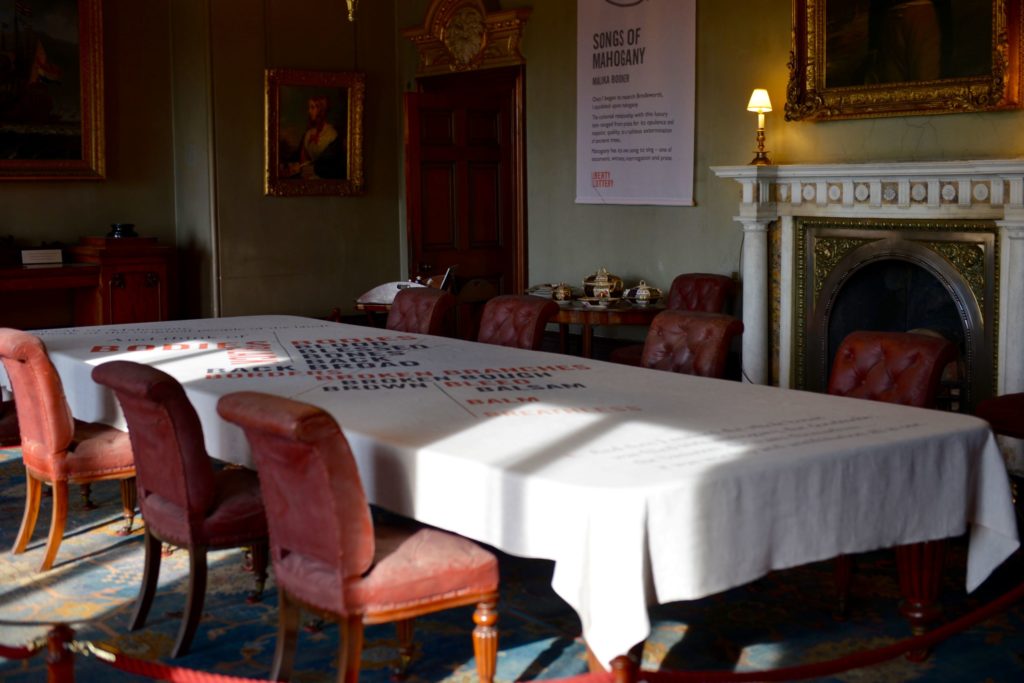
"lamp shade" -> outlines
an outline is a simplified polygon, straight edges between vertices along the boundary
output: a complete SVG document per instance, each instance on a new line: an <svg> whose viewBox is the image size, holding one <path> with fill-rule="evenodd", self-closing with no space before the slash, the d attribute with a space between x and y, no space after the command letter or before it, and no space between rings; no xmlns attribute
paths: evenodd
<svg viewBox="0 0 1024 683"><path fill-rule="evenodd" d="M762 88L758 88L753 91L747 106L747 110L752 112L763 113L772 112L772 107L767 90Z"/></svg>

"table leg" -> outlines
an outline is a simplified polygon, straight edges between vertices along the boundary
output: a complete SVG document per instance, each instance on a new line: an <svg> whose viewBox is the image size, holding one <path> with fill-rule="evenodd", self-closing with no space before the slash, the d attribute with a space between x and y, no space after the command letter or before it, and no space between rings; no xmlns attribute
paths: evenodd
<svg viewBox="0 0 1024 683"><path fill-rule="evenodd" d="M567 354L568 352L569 325L565 323L559 323L559 343L560 353Z"/></svg>
<svg viewBox="0 0 1024 683"><path fill-rule="evenodd" d="M925 633L931 623L937 620L941 612L938 600L942 568L944 563L946 544L944 540L939 540L896 547L896 556L903 601L900 606L900 612L910 623L912 634L917 635ZM908 652L907 658L912 661L924 661L931 654L926 650Z"/></svg>
<svg viewBox="0 0 1024 683"><path fill-rule="evenodd" d="M593 329L591 325L586 323L582 325L581 333L582 343L582 348L581 355L585 358L592 358L592 351Z"/></svg>

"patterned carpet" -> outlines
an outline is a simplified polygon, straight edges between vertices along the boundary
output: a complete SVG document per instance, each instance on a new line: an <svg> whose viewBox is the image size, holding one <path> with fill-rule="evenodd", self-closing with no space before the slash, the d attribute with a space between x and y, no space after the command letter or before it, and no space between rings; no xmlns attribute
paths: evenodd
<svg viewBox="0 0 1024 683"><path fill-rule="evenodd" d="M226 674L266 679L275 642L276 593L271 580L262 603L246 604L252 576L241 570L241 551L212 552L205 612L189 655L172 662L167 658L176 634L187 585L187 552L179 551L164 559L160 588L146 627L133 633L127 630L142 570L142 533L118 538L119 498L116 481L93 485L98 510L83 512L75 491L66 537L52 571L36 574L50 514L47 497L29 552L17 557L0 551L0 621L74 621L79 639L106 643L131 656ZM833 616L832 564L825 562L776 573L750 585L697 601L654 607L655 630L645 647L642 666L647 669L767 669L825 660L854 651L889 644L907 635L906 623L896 613L898 586L890 552L858 556L849 618L841 621ZM551 563L503 556L498 681L553 679L584 672L587 665L577 617L549 588ZM939 681L1024 681L1024 605L1018 605L940 645L929 661L919 665L900 659L868 669L852 671L825 680L851 682ZM470 637L471 609L460 609L416 621L417 650L408 683L475 681ZM964 542L952 547L942 592L946 618L952 619L1006 591L1024 576L1024 562L1018 553L972 597L964 594ZM293 682L333 681L338 629L329 625L320 631L301 634ZM10 548L20 521L24 493L23 472L17 450L0 450L0 547ZM396 663L392 626L367 628L361 680L374 683L392 680L389 669ZM46 680L42 654L25 661L0 660L0 679L9 683ZM76 681L146 681L120 672L90 657L77 657ZM45 627L0 625L0 645L20 646L45 632Z"/></svg>

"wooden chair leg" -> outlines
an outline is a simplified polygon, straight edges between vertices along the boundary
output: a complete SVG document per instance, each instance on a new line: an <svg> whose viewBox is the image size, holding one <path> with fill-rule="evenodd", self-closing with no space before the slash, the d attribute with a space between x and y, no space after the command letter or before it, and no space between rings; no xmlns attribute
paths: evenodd
<svg viewBox="0 0 1024 683"><path fill-rule="evenodd" d="M201 617L204 603L207 578L206 547L194 546L189 548L190 558L190 569L188 595L185 611L177 640L171 654L172 659L187 654Z"/></svg>
<svg viewBox="0 0 1024 683"><path fill-rule="evenodd" d="M293 665L300 620L300 609L298 604L289 597L283 588L278 588L278 595L278 626L277 639L270 677L271 680L283 681L290 678Z"/></svg>
<svg viewBox="0 0 1024 683"><path fill-rule="evenodd" d="M144 544L144 569L143 578L133 617L129 629L133 631L142 627L146 621L157 587L162 555L162 542L156 536L152 535L147 527L145 531Z"/></svg>
<svg viewBox="0 0 1024 683"><path fill-rule="evenodd" d="M122 536L130 535L133 527L134 518L137 499L137 491L135 477L120 480L120 489L123 511L123 515L126 522L124 527L117 531L115 535Z"/></svg>
<svg viewBox="0 0 1024 683"><path fill-rule="evenodd" d="M247 602L251 603L260 602L267 577L267 569L269 561L269 551L267 541L253 544L251 551L252 563L252 569L255 581L255 586L253 591L247 598Z"/></svg>
<svg viewBox="0 0 1024 683"><path fill-rule="evenodd" d="M338 670L338 683L358 683L364 634L361 614L343 617L339 623L340 637L337 666Z"/></svg>
<svg viewBox="0 0 1024 683"><path fill-rule="evenodd" d="M43 559L40 565L39 571L47 571L52 567L62 541L67 517L68 491L68 481L57 481L53 483L53 493L51 523Z"/></svg>
<svg viewBox="0 0 1024 683"><path fill-rule="evenodd" d="M412 619L404 619L396 622L396 633L399 645L399 663L394 672L396 677L401 678L407 674L414 652L414 623Z"/></svg>
<svg viewBox="0 0 1024 683"><path fill-rule="evenodd" d="M38 517L41 499L42 482L35 478L26 468L26 494L25 505L22 522L12 550L13 554L19 554L24 552L33 534Z"/></svg>
<svg viewBox="0 0 1024 683"><path fill-rule="evenodd" d="M480 683L492 683L495 675L498 643L498 631L495 625L498 620L498 614L496 608L496 602L479 602L472 618L475 624L473 632L473 645L479 679Z"/></svg>
<svg viewBox="0 0 1024 683"><path fill-rule="evenodd" d="M91 484L87 483L80 485L80 492L83 508L84 510L89 511L97 509L97 505L91 500Z"/></svg>

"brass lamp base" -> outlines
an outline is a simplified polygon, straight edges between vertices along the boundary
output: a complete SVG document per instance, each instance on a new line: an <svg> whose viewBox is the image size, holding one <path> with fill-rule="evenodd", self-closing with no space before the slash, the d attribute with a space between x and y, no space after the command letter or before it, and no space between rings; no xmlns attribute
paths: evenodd
<svg viewBox="0 0 1024 683"><path fill-rule="evenodd" d="M764 147L765 145L765 133L764 128L759 127L756 135L757 149L754 157L750 164L751 165L771 165L771 162L768 157L768 154Z"/></svg>

